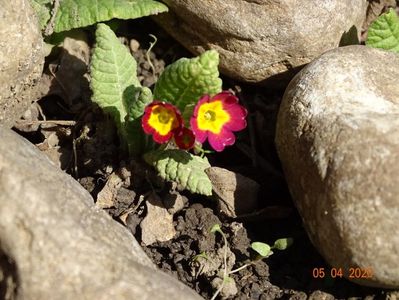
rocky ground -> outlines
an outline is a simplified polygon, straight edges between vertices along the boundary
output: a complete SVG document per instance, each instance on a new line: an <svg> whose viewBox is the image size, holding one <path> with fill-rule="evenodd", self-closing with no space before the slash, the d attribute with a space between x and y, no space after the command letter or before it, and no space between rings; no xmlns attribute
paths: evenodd
<svg viewBox="0 0 399 300"><path fill-rule="evenodd" d="M245 84L223 76L224 88L233 90L249 111L248 129L239 134L236 144L220 154L208 154L210 164L243 175L241 179L243 190L232 199L227 190L230 173L213 169L222 185L222 195L213 199L179 191L171 184L160 181L152 170L140 161L134 161L119 151L119 142L113 122L91 102L87 78L74 76L78 72L85 72L85 65L75 60L70 53L75 53L87 62L92 44L88 32L83 32L88 42L77 41L73 35L60 51L54 53L46 60L45 73L41 89L45 96L29 109L13 129L34 144L64 171L74 177L94 198L97 206L105 210L115 221L127 227L150 258L159 268L175 277L207 299L211 299L219 285L218 276L223 270L223 261L226 249L229 270L235 269L253 260L256 254L250 249L251 242L260 241L272 244L278 238L291 237L294 241L292 246L283 251L277 251L267 259L259 260L237 272L230 275L232 279L220 295L228 299L398 299L399 291L361 286L331 273L332 269L310 242L295 204L291 198L275 144L275 136L278 112L285 87L274 89ZM166 65L181 57L191 55L154 22L147 18L126 22L119 30L120 39L129 49L138 62L138 76L143 86L151 87ZM218 223L227 237L227 248L221 235L211 233L210 228ZM157 35L157 42L147 57L147 50L152 39L149 34ZM383 6L379 1L371 1L372 5L369 9L370 18L378 5ZM349 273L350 265L341 264L337 267ZM323 268L327 276L319 276L314 272ZM249 203L250 207L240 208L239 202ZM337 242L335 252L345 251ZM4 290L0 284L0 294L6 298ZM260 191L254 196L253 190Z"/></svg>

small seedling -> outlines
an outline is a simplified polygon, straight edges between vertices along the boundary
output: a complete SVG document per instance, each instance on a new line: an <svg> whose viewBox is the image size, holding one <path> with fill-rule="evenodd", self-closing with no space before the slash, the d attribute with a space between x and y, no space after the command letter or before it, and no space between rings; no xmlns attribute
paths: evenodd
<svg viewBox="0 0 399 300"><path fill-rule="evenodd" d="M202 252L199 254L194 256L192 259L193 262L197 261L202 258L203 259L209 260L207 259L209 259L206 253L207 252L202 251L204 252Z"/></svg>
<svg viewBox="0 0 399 300"><path fill-rule="evenodd" d="M225 234L222 230L219 224L215 224L210 231L212 233L219 233L223 237L224 245L223 244L224 250L224 255L223 259L224 263L223 280L221 284L211 299L212 300L216 299L217 295L221 292L230 275L239 271L249 266L262 259L265 259L273 254L273 249L284 250L291 246L293 242L293 238L283 238L279 239L274 242L273 246L269 246L268 244L261 242L252 242L251 247L258 255L256 258L238 268L234 269L230 271L227 270L227 252L228 242Z"/></svg>
<svg viewBox="0 0 399 300"><path fill-rule="evenodd" d="M259 254L259 259L267 258L273 254L273 249L282 250L284 250L291 246L293 242L293 238L282 238L275 241L273 246L271 246L265 243L261 242L254 242L251 244L251 248L256 252Z"/></svg>
<svg viewBox="0 0 399 300"><path fill-rule="evenodd" d="M227 250L228 244L226 236L222 230L219 224L215 224L211 229L210 232L215 234L216 232L220 234L223 238L224 243L223 248L224 246L223 263L224 267L223 271L223 275L222 282L217 290L214 294L211 299L212 300L216 299L217 295L221 292L229 277L228 278L227 261Z"/></svg>
<svg viewBox="0 0 399 300"><path fill-rule="evenodd" d="M260 242L254 242L251 244L251 248L258 253L260 257L265 258L269 256L274 253L271 251L271 247L268 244Z"/></svg>

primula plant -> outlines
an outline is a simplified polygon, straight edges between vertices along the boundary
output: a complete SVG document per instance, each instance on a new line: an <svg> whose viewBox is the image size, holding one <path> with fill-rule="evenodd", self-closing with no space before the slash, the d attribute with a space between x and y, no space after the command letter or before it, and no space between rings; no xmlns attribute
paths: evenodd
<svg viewBox="0 0 399 300"><path fill-rule="evenodd" d="M215 50L207 51L195 58L183 58L166 67L152 90L141 85L136 75L137 63L127 49L118 39L111 28L103 22L113 19L132 19L168 11L167 7L160 2L151 0L66 0L60 1L58 9L52 0L31 0L38 13L44 34L49 36L47 40L53 42L62 38L63 32L76 28L97 24L95 35L95 47L92 55L90 68L91 78L92 100L114 119L122 145L134 158L143 158L147 163L155 168L164 180L176 182L180 188L208 196L212 194L212 185L204 170L211 166L204 155L207 151L202 148L206 141L213 150L219 152L236 142L234 133L246 127L246 110L238 103L238 99L234 94L222 90L222 83L218 70L219 56ZM50 36L51 32L57 33L56 37Z"/></svg>

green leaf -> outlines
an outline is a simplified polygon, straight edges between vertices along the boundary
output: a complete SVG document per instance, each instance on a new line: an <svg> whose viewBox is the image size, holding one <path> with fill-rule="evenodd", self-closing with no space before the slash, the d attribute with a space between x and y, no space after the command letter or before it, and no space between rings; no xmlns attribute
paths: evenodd
<svg viewBox="0 0 399 300"><path fill-rule="evenodd" d="M96 32L96 45L94 49L91 64L91 88L93 92L92 99L95 102L104 110L110 113L113 117L119 129L124 122L127 112L123 103L129 101L128 99L135 97L136 91L136 87L141 87L136 74L137 64L126 47L120 43L113 31L106 24L98 24Z"/></svg>
<svg viewBox="0 0 399 300"><path fill-rule="evenodd" d="M108 21L114 18L123 19L133 19L168 11L167 6L159 2L152 0L64 0L60 2L60 6L56 14L54 31L59 32L75 28L84 27L100 22Z"/></svg>
<svg viewBox="0 0 399 300"><path fill-rule="evenodd" d="M206 169L210 167L210 165L207 159L195 156L183 150L175 149L170 149L166 150L156 150L145 154L144 159L147 163L153 166L164 180L177 182L183 189L186 189L193 193L203 194L209 197L212 193L212 185L210 180L204 171Z"/></svg>
<svg viewBox="0 0 399 300"><path fill-rule="evenodd" d="M200 261L201 258L202 260L202 258L208 261L209 261L209 258L205 251L202 251L200 254L196 255L191 259L193 262Z"/></svg>
<svg viewBox="0 0 399 300"><path fill-rule="evenodd" d="M54 0L31 0L31 5L35 12L38 17L41 30L43 30L46 28L47 24L51 17L50 13L52 9L52 1Z"/></svg>
<svg viewBox="0 0 399 300"><path fill-rule="evenodd" d="M375 48L379 48L399 53L399 19L394 10L395 9L390 9L388 12L378 17L370 26L368 32L368 36L366 41L366 45Z"/></svg>
<svg viewBox="0 0 399 300"><path fill-rule="evenodd" d="M117 126L121 139L125 142L131 155L140 155L144 149L145 141L144 133L142 132L140 118L144 111L144 107L152 100L152 95L150 89L141 87L136 75L137 63L124 45L120 43L113 31L106 24L98 24L96 32L96 45L94 49L91 64L91 88L93 92L92 99L97 104L106 112L112 116Z"/></svg>
<svg viewBox="0 0 399 300"><path fill-rule="evenodd" d="M135 86L134 91L131 92L135 95L132 97L122 99L124 100L124 104L126 111L127 111L129 120L133 120L139 118L143 115L145 107L150 103L152 102L153 98L152 93L150 89L146 87L136 87Z"/></svg>
<svg viewBox="0 0 399 300"><path fill-rule="evenodd" d="M293 239L291 238L283 238L276 240L273 246L272 247L273 249L284 250L288 248L288 247L292 245L293 241Z"/></svg>
<svg viewBox="0 0 399 300"><path fill-rule="evenodd" d="M260 255L263 257L267 257L272 253L271 248L268 244L260 242L254 242L251 244L251 248L255 251Z"/></svg>
<svg viewBox="0 0 399 300"><path fill-rule="evenodd" d="M201 96L205 94L214 95L222 90L222 81L219 77L218 67L219 61L219 54L214 50L210 50L197 57L189 59L187 58L182 58L165 68L164 72L162 73L155 86L154 93L154 99L162 101L166 101L176 105L183 112L186 106L197 102Z"/></svg>
<svg viewBox="0 0 399 300"><path fill-rule="evenodd" d="M134 156L139 156L145 150L146 138L141 125L141 117L144 112L145 106L151 102L152 102L152 93L150 89L146 87L137 87L133 90L134 96L129 98L125 98L124 101L125 110L127 111L127 116L125 122L125 129L127 137L127 141L129 153Z"/></svg>

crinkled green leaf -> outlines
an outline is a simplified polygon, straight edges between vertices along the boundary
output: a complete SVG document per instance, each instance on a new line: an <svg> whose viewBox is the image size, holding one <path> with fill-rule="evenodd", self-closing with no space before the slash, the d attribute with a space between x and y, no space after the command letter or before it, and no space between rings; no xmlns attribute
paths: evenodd
<svg viewBox="0 0 399 300"><path fill-rule="evenodd" d="M139 154L143 146L143 134L140 127L139 118L142 114L146 103L151 101L151 91L147 88L142 88L137 78L136 72L137 64L125 46L121 44L112 30L106 24L98 24L96 32L96 45L94 49L91 64L91 88L93 92L92 100L100 106L103 110L111 115L116 123L118 128L120 137L126 142L129 147L129 151L133 154Z"/></svg>
<svg viewBox="0 0 399 300"><path fill-rule="evenodd" d="M127 142L130 154L134 156L138 156L143 152L145 148L146 140L144 133L141 126L141 117L144 112L145 106L151 102L152 102L152 93L150 89L146 87L136 87L134 93L134 97L124 99L124 103L127 114L125 125L125 130L127 134Z"/></svg>
<svg viewBox="0 0 399 300"><path fill-rule="evenodd" d="M55 26L54 31L58 32L91 25L96 23L110 20L114 18L123 19L133 19L168 11L167 6L157 1L151 0L62 0L55 19Z"/></svg>
<svg viewBox="0 0 399 300"><path fill-rule="evenodd" d="M165 68L158 81L155 86L154 93L154 99L162 101L166 101L176 105L183 112L186 106L197 102L201 96L205 94L214 95L222 90L222 81L219 77L218 65L219 63L219 56L216 50L210 50L197 57L189 59L187 58L182 58Z"/></svg>
<svg viewBox="0 0 399 300"><path fill-rule="evenodd" d="M119 126L124 122L127 112L123 104L126 99L133 98L136 92L135 87L141 87L136 74L137 67L137 63L131 55L126 47L120 43L113 31L106 24L98 24L96 32L96 44L93 52L91 64L91 87L93 91L92 100L105 110L110 112Z"/></svg>
<svg viewBox="0 0 399 300"><path fill-rule="evenodd" d="M40 27L43 31L47 25L47 24L51 17L50 13L52 9L52 4L53 0L31 0L31 4L37 15L39 20Z"/></svg>
<svg viewBox="0 0 399 300"><path fill-rule="evenodd" d="M150 89L146 87L136 87L134 92L134 97L125 98L124 101L125 108L128 114L129 119L135 119L139 118L143 115L145 107L150 103L152 102L153 98L152 93Z"/></svg>
<svg viewBox="0 0 399 300"><path fill-rule="evenodd" d="M399 19L394 10L390 8L389 12L388 12L378 17L370 26L368 30L368 36L366 41L366 45L375 48L379 48L399 53Z"/></svg>
<svg viewBox="0 0 399 300"><path fill-rule="evenodd" d="M255 251L260 255L263 257L266 257L270 255L272 251L271 252L271 248L268 244L260 242L254 242L251 244L251 248Z"/></svg>
<svg viewBox="0 0 399 300"><path fill-rule="evenodd" d="M146 162L154 167L162 178L168 181L175 181L183 188L188 190L193 193L203 194L209 196L212 194L212 185L210 180L204 171L206 169L210 167L210 165L207 159L195 156L185 151L177 149L169 149L167 150L156 150L145 154L144 159Z"/></svg>

